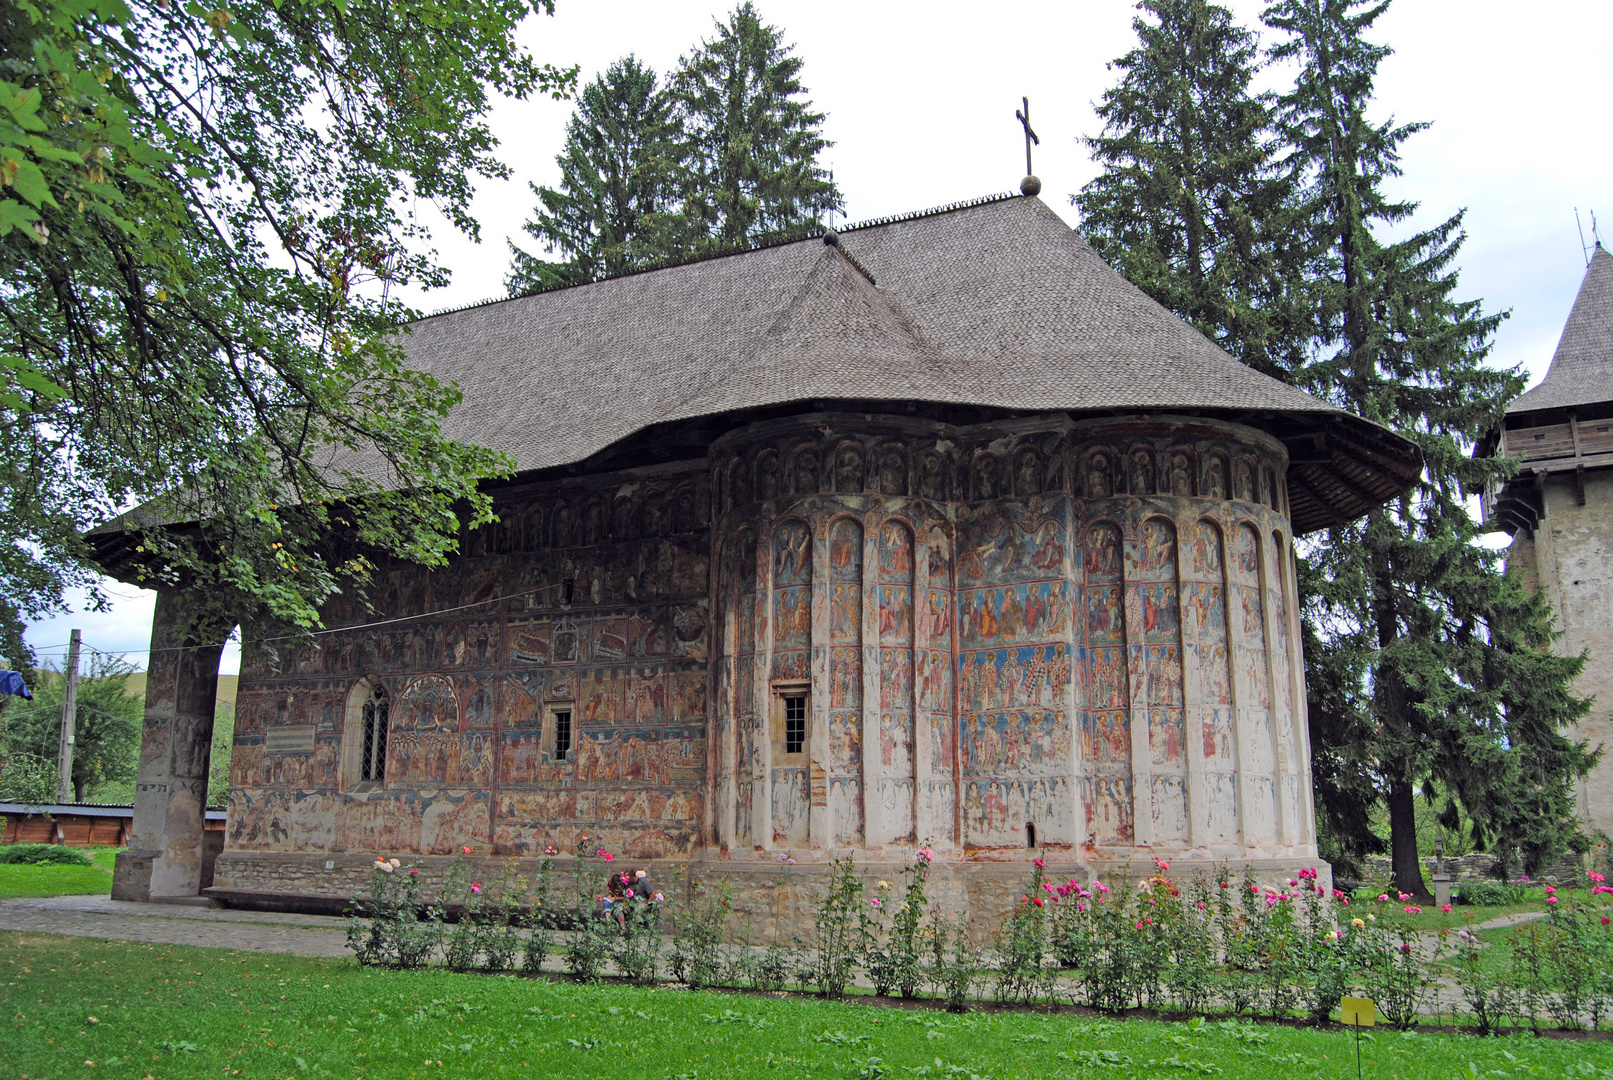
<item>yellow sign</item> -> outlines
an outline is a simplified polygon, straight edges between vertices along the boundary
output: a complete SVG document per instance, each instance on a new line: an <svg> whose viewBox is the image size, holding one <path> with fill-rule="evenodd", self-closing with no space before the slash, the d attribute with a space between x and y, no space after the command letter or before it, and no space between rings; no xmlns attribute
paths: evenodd
<svg viewBox="0 0 1613 1080"><path fill-rule="evenodd" d="M1340 1006L1342 1023L1351 1026L1375 1026L1375 1004L1372 999L1346 996L1341 998Z"/></svg>

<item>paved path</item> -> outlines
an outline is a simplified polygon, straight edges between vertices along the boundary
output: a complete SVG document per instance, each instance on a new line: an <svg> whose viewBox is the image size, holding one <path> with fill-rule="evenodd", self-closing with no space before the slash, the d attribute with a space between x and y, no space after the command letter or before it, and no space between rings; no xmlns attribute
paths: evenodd
<svg viewBox="0 0 1613 1080"><path fill-rule="evenodd" d="M321 957L351 956L344 943L344 921L338 917L245 911L123 901L93 895L0 901L0 930L24 931L165 944L189 945Z"/></svg>
<svg viewBox="0 0 1613 1080"><path fill-rule="evenodd" d="M1497 917L1474 925L1473 930L1487 930L1508 928L1545 918L1548 913L1544 911L1534 911L1532 912L1519 912Z"/></svg>

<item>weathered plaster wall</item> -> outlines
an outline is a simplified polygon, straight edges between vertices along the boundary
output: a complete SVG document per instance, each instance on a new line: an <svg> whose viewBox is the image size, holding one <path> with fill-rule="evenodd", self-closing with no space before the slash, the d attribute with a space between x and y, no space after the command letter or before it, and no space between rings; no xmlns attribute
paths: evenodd
<svg viewBox="0 0 1613 1080"><path fill-rule="evenodd" d="M329 635L318 649L285 654L277 667L244 664L238 701L228 838L230 849L444 854L458 849L526 855L551 844L568 849L586 832L606 846L647 858L690 853L700 836L706 773L707 494L703 467L499 492L500 525L468 535L465 554L441 570L385 568L374 628ZM362 785L342 776L342 742L350 695L363 677L378 677L392 698L385 785ZM553 761L542 745L544 707L561 702L574 706L576 750L563 761ZM358 610L328 611L328 626L357 623ZM424 612L442 613L388 624Z"/></svg>
<svg viewBox="0 0 1613 1080"><path fill-rule="evenodd" d="M1547 479L1544 492L1546 511L1533 533L1517 533L1508 556L1508 566L1522 573L1549 597L1563 636L1553 646L1562 656L1588 652L1588 660L1575 686L1577 694L1595 698L1590 712L1579 724L1574 737L1613 750L1613 618L1608 609L1608 589L1613 580L1613 471L1592 471L1584 476L1584 505L1580 505L1578 490L1572 474L1554 474ZM1579 788L1580 811L1593 829L1613 834L1613 756L1606 755Z"/></svg>
<svg viewBox="0 0 1613 1080"><path fill-rule="evenodd" d="M699 464L500 490L498 527L469 534L465 553L439 572L386 568L378 613L332 609L327 622L355 629L242 674L228 842L220 885L287 890L274 858L319 853L530 855L588 837L637 860L697 858L696 878L790 859L817 866L841 850L891 861L924 844L958 867L1025 860L1030 840L1058 862L1129 873L1158 855L1275 866L1316 860L1281 445L1251 428L1188 418L1146 417L1077 422L1058 414L962 427L898 416L824 414L752 424L721 437ZM393 703L384 783L354 782L354 702L378 680ZM576 754L557 762L545 751L545 710L569 702L579 724ZM781 693L808 695L807 740L798 754L785 745Z"/></svg>

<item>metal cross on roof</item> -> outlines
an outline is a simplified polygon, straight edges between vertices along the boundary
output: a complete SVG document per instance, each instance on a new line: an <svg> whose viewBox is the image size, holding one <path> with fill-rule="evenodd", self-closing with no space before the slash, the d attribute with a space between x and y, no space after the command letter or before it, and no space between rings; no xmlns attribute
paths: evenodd
<svg viewBox="0 0 1613 1080"><path fill-rule="evenodd" d="M1039 145L1039 138L1030 126L1028 98L1022 97L1023 111L1016 111L1016 117L1024 128L1026 155L1026 176L1035 174L1032 168L1032 143Z"/></svg>

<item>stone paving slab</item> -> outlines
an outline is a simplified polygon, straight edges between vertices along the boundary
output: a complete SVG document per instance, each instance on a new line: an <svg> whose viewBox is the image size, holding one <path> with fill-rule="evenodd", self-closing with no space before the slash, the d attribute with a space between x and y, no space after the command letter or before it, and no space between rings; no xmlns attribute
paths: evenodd
<svg viewBox="0 0 1613 1080"><path fill-rule="evenodd" d="M345 945L344 921L337 917L281 913L267 913L114 900L94 895L9 900L0 903L0 929L162 944L188 945L320 957L351 956Z"/></svg>

